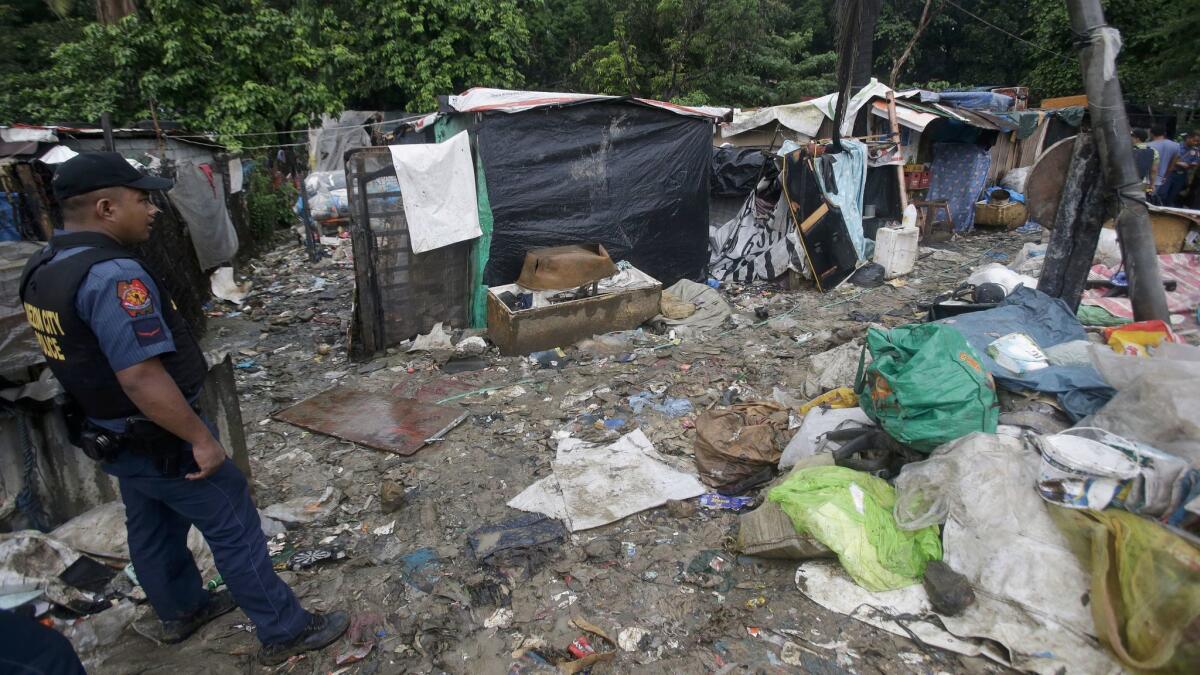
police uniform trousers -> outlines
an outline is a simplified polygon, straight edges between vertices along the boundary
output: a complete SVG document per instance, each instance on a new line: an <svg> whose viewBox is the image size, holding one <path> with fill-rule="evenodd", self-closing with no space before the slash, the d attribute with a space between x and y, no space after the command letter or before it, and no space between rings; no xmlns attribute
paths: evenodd
<svg viewBox="0 0 1200 675"><path fill-rule="evenodd" d="M122 450L116 460L103 465L104 470L117 478L126 513L129 548L136 575L161 621L184 619L207 603L208 595L186 541L190 527L194 524L208 542L217 568L239 607L254 622L259 640L266 645L294 638L307 626L310 616L300 605L290 587L274 572L258 513L244 476L228 457L217 471L205 479L187 480L184 475L199 470L189 452L178 475L163 475L149 456Z"/></svg>

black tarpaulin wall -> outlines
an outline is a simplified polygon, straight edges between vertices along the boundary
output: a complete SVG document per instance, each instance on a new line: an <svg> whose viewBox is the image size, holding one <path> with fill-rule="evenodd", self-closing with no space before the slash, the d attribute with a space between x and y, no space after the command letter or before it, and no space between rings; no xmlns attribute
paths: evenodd
<svg viewBox="0 0 1200 675"><path fill-rule="evenodd" d="M681 278L700 279L708 258L708 218L713 122L627 102L595 102L514 113L495 112L482 114L475 131L494 220L493 237L484 279L488 285L511 283L518 277L527 250L573 243L602 243L615 261L624 259L668 286Z"/></svg>

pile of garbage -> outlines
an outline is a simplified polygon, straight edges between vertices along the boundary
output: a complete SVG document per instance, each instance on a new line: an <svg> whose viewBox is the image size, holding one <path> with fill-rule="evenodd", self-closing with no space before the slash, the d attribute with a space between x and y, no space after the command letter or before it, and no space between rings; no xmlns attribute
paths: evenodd
<svg viewBox="0 0 1200 675"><path fill-rule="evenodd" d="M508 357L487 332L442 324L361 364L345 355L353 284L346 259L310 263L294 243L256 262L240 279L226 272L213 283L232 296L210 306L210 335L235 357L256 495L277 567L308 607L351 606L357 631L310 667L449 671L580 672L599 663L687 672L789 667L824 672L851 670L882 657L925 671L959 672L972 657L1031 672L1189 671L1198 657L1192 636L1200 619L1200 429L1195 416L1200 356L1187 323L1099 325L1091 304L1077 312L1035 290L1039 245L1005 234L919 251L912 273L817 294L789 291L771 283L681 282L655 291L658 310L640 325ZM39 546L57 563L24 584L41 594L22 603L64 631L90 662L122 673L202 655L217 668L239 668L253 651L253 628L239 613L173 651L154 647L135 631L146 610L133 568L108 546L28 532L7 535L0 545ZM111 571L103 585L80 591L60 577L83 557ZM523 308L503 304L523 320L601 297L594 294ZM206 582L222 583L197 547Z"/></svg>

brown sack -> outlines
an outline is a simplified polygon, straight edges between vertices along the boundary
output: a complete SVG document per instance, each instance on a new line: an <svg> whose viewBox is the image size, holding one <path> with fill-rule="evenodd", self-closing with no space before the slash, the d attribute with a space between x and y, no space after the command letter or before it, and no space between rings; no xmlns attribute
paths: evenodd
<svg viewBox="0 0 1200 675"><path fill-rule="evenodd" d="M735 483L754 474L763 467L777 465L787 440L788 412L784 406L767 400L731 406L727 409L706 412L696 420L695 461L701 480L713 487L718 488Z"/></svg>

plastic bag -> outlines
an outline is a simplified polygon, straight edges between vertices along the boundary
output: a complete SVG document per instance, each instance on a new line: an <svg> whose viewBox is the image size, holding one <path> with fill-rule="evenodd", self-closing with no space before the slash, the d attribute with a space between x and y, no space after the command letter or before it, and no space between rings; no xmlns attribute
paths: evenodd
<svg viewBox="0 0 1200 675"><path fill-rule="evenodd" d="M1036 477L1037 458L1035 454L1024 448L1021 440L1008 436L976 433L940 447L925 460L906 465L895 480L896 498L894 516L898 527L909 531L944 523L953 512L969 527L977 526L963 516L973 508L998 512L1017 509L1031 500L1028 506L1035 511L1044 511L1044 507L1029 490Z"/></svg>
<svg viewBox="0 0 1200 675"><path fill-rule="evenodd" d="M861 341L856 339L809 358L810 368L803 385L802 392L806 397L815 398L833 389L854 385L863 351Z"/></svg>
<svg viewBox="0 0 1200 675"><path fill-rule="evenodd" d="M874 360L864 373L861 365L858 389L862 409L895 439L916 450L927 453L939 445L977 431L995 433L999 412L994 382L980 364L980 357L959 332L945 324L916 324L885 331L873 328L868 331L866 341Z"/></svg>
<svg viewBox="0 0 1200 675"><path fill-rule="evenodd" d="M1107 343L1115 352L1133 356L1147 356L1147 348L1155 348L1164 342L1175 343L1183 342L1174 333L1168 324L1160 320L1149 320L1104 329L1104 336Z"/></svg>
<svg viewBox="0 0 1200 675"><path fill-rule="evenodd" d="M1102 512L1052 509L1056 522L1075 544L1076 554L1091 568L1091 607L1097 634L1115 655L1132 670L1171 673L1194 673L1200 660L1200 641L1194 638L1200 631L1200 550L1157 523L1119 510L1110 509Z"/></svg>
<svg viewBox="0 0 1200 675"><path fill-rule="evenodd" d="M1024 194L1027 180L1032 167L1022 167L1012 169L1006 172L1000 184L1003 188L1019 193Z"/></svg>
<svg viewBox="0 0 1200 675"><path fill-rule="evenodd" d="M701 480L710 486L718 488L733 484L751 476L766 466L774 466L779 462L785 442L789 415L785 407L769 400L735 405L727 409L706 412L696 420L695 463Z"/></svg>
<svg viewBox="0 0 1200 675"><path fill-rule="evenodd" d="M895 490L884 481L868 474L837 466L823 466L796 470L780 485L769 492L768 499L779 504L790 518L798 533L810 535L836 553L841 564L856 583L871 591L880 592L906 587L920 582L927 562L943 558L938 528L934 526L915 531L904 531L897 528L892 512L895 501Z"/></svg>
<svg viewBox="0 0 1200 675"><path fill-rule="evenodd" d="M1150 358L1118 355L1106 346L1093 345L1088 349L1094 365L1102 375L1118 392L1109 403L1079 424L1088 426L1099 427L1125 438L1134 439L1183 458L1195 466L1200 466L1200 417L1196 412L1200 407L1200 387L1195 386L1200 377L1200 348L1164 342Z"/></svg>
<svg viewBox="0 0 1200 675"><path fill-rule="evenodd" d="M1049 364L1053 366L1079 366L1086 367L1091 365L1091 358L1089 354L1089 348L1091 344L1088 340L1074 340L1047 347L1043 351Z"/></svg>
<svg viewBox="0 0 1200 675"><path fill-rule="evenodd" d="M1000 263L989 263L978 268L966 279L966 283L975 286L987 283L993 283L998 284L1004 288L1006 294L1010 294L1019 286L1024 286L1033 289L1037 287L1038 280L1030 276L1017 273Z"/></svg>

